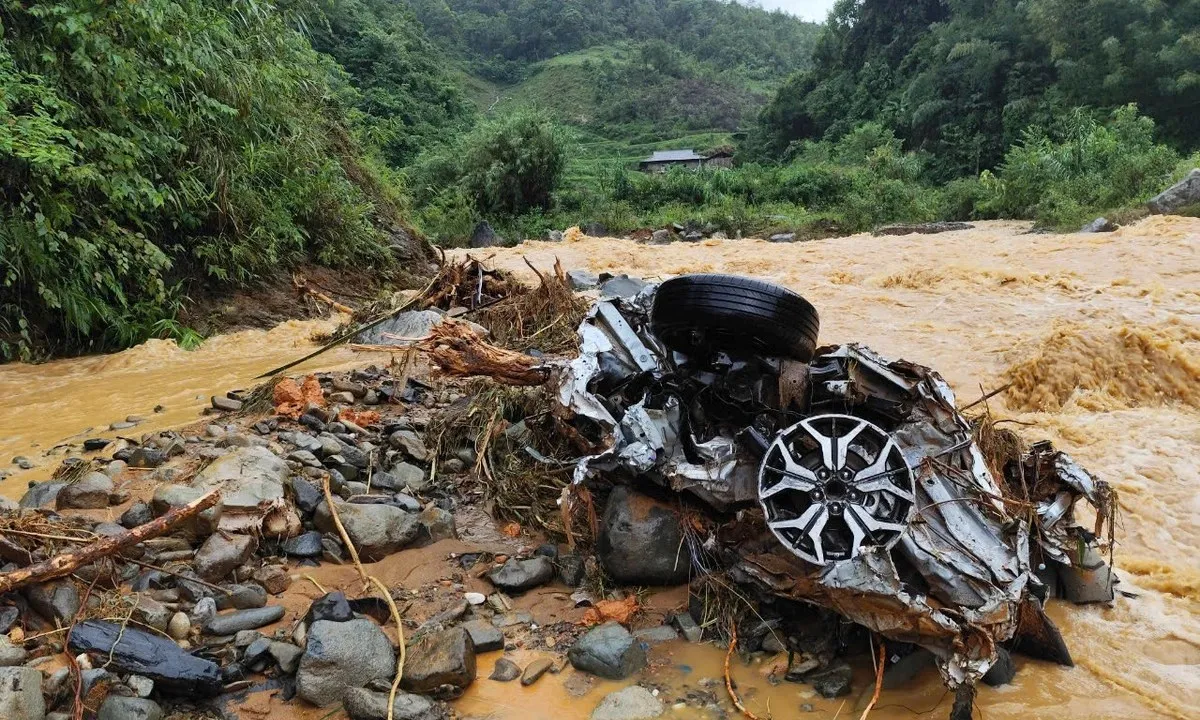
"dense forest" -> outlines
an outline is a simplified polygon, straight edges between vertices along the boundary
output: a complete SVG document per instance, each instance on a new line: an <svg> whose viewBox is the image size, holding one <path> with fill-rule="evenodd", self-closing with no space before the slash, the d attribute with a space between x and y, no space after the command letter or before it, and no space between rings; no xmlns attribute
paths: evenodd
<svg viewBox="0 0 1200 720"><path fill-rule="evenodd" d="M244 284L302 262L370 266L398 274L423 264L423 236L443 245L464 242L477 222L487 219L512 241L575 224L601 223L614 233L675 223L708 226L732 234L789 230L815 235L857 231L886 221L1015 217L1068 228L1103 212L1132 219L1145 199L1200 160L1200 0L839 0L824 26L722 0L145 0L129 4L96 0L0 1L0 359L26 359L128 346L151 336L198 340L177 318L192 288ZM653 149L736 149L735 169L650 176L635 172L636 161Z"/></svg>

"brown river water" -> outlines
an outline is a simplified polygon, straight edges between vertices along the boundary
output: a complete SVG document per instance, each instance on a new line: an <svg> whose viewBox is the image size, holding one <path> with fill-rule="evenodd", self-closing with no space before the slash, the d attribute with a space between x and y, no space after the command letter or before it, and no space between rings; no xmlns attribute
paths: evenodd
<svg viewBox="0 0 1200 720"><path fill-rule="evenodd" d="M733 272L779 282L805 294L821 312L823 342L863 342L881 353L933 366L947 378L964 403L1010 381L1013 388L990 402L993 414L1023 423L1016 426L1027 439L1049 438L1121 492L1121 522L1117 564L1125 592L1111 607L1051 605L1078 666L1068 669L1019 658L1016 681L1000 689L982 688L976 710L981 718L1198 718L1200 708L1200 219L1154 216L1110 234L1031 234L1024 223L982 222L976 229L930 236L874 237L865 235L793 244L738 239L651 247L624 240L591 238L559 244L531 242L510 250L485 251L497 264L531 279L524 257L541 269L560 259L565 267L659 279L686 272ZM129 434L194 422L211 394L252 386L254 376L312 349L311 334L331 329L333 321L305 321L214 338L190 354L162 341L106 356L0 368L0 469L22 454L37 466L0 482L0 494L18 498L28 481L45 479L62 458L45 452L85 437L118 435L106 427L132 414L148 418ZM527 688L485 680L495 657L481 657L479 679L455 706L464 716L527 720L586 718L611 684L597 684L576 698L569 669ZM851 718L860 715L870 696L871 666L859 667L853 696L831 701L815 697L807 685L770 685L771 660L746 666L735 661L733 672L750 710L765 718ZM724 651L710 646L671 645L654 649L652 669L641 679L663 689L666 699L702 689L702 679L720 678ZM884 692L871 718L946 717L951 702L932 670L904 690ZM339 349L300 369L337 369L387 361L388 356ZM275 704L269 716L313 720L326 715ZM671 709L663 717L696 717L694 708Z"/></svg>

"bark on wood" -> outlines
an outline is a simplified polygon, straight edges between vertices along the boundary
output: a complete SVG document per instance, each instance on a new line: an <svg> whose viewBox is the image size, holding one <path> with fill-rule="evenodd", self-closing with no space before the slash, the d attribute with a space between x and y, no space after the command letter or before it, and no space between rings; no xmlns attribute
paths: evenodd
<svg viewBox="0 0 1200 720"><path fill-rule="evenodd" d="M518 386L535 386L545 384L549 378L549 372L537 358L489 344L476 332L466 324L454 322L443 322L433 328L429 337L419 343L418 347L423 350L437 367L447 374L458 377L489 377L501 383Z"/></svg>
<svg viewBox="0 0 1200 720"><path fill-rule="evenodd" d="M56 556L31 566L0 575L0 595L30 584L36 584L68 575L77 569L143 541L162 535L174 526L195 516L216 504L220 499L220 490L215 490L188 504L171 510L159 518L119 535L103 538L74 550Z"/></svg>

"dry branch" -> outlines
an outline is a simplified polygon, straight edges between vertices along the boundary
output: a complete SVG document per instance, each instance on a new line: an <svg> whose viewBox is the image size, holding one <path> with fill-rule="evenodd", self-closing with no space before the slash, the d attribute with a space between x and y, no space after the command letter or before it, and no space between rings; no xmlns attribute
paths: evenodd
<svg viewBox="0 0 1200 720"><path fill-rule="evenodd" d="M549 371L542 366L539 359L522 353L497 347L488 343L476 332L466 324L449 321L435 325L429 337L419 343L418 348L427 353L433 363L446 374L458 377L489 377L503 384L521 386L535 386L545 384L549 378Z"/></svg>
<svg viewBox="0 0 1200 720"><path fill-rule="evenodd" d="M0 595L27 585L44 582L71 574L78 568L121 551L128 547L163 534L179 523L188 520L216 504L220 499L220 490L215 490L184 506L172 509L162 516L150 522L116 536L102 538L79 548L56 556L31 566L0 575Z"/></svg>

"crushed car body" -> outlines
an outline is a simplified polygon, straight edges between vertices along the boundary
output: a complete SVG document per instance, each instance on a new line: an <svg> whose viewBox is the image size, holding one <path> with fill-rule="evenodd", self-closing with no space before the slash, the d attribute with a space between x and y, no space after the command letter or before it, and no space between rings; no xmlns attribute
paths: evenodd
<svg viewBox="0 0 1200 720"><path fill-rule="evenodd" d="M579 328L580 356L551 368L559 414L594 450L575 465L574 483L590 487L647 483L688 496L729 519L699 541L702 547L734 547L736 557L724 565L731 576L765 594L824 607L891 640L932 650L948 687L973 686L996 660L998 645L1005 643L1034 655L1069 663L1070 656L1041 605L1057 573L1099 572L1082 601L1111 601L1114 578L1096 548L1112 492L1067 456L1042 443L997 467L976 442L975 426L959 412L953 392L939 373L914 363L889 360L863 346L851 344L816 348L816 313L800 298L777 286L732 276L699 275L677 278L624 298L601 298ZM1097 508L1099 519L1093 533L1074 523L1074 505L1081 497Z"/></svg>

